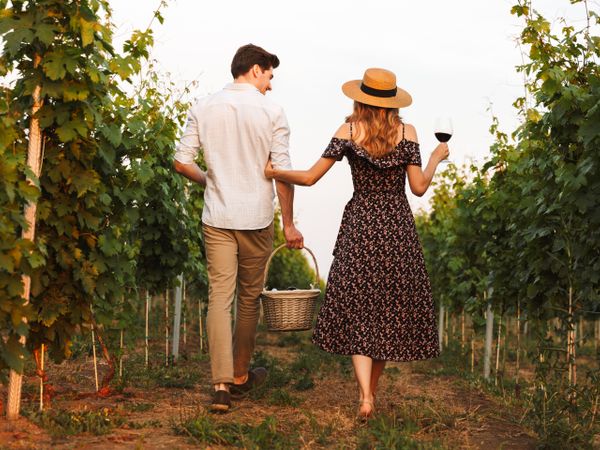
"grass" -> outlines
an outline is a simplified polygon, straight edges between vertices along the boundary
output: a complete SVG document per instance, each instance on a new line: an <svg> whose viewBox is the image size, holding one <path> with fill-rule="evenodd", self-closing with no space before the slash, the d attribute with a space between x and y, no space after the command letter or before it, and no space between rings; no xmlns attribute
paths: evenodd
<svg viewBox="0 0 600 450"><path fill-rule="evenodd" d="M119 391L129 386L141 387L146 389L150 389L158 387L163 388L192 389L204 380L202 373L195 364L186 362L179 365L175 365L165 366L160 364L156 365L152 365L146 369L142 360L132 360L125 368L122 380L115 376L114 382L115 386ZM161 361L159 356L152 361ZM164 361L164 354L161 359Z"/></svg>
<svg viewBox="0 0 600 450"><path fill-rule="evenodd" d="M431 435L436 436L450 429L457 428L463 417L453 413L439 405L434 405L432 400L420 398L416 400L394 406L391 411L385 414L379 414L369 421L367 425L359 432L357 449L398 449L417 450L425 449L430 450L447 448L438 439L431 442L424 442L417 440L415 436Z"/></svg>
<svg viewBox="0 0 600 450"><path fill-rule="evenodd" d="M303 335L297 332L288 333L282 334L279 338L277 342L277 346L282 347L286 347L295 346L301 344L305 338Z"/></svg>
<svg viewBox="0 0 600 450"><path fill-rule="evenodd" d="M145 403L141 402L143 403L132 403L127 406L127 410L128 409L133 412L146 412L151 410L154 409L155 405L151 403Z"/></svg>
<svg viewBox="0 0 600 450"><path fill-rule="evenodd" d="M302 377L296 380L294 384L293 383L293 388L298 391L304 391L313 389L315 386L314 380L313 379L308 373L304 373Z"/></svg>
<svg viewBox="0 0 600 450"><path fill-rule="evenodd" d="M286 406L297 407L302 401L298 398L292 395L283 389L279 388L280 389L273 390L270 395L268 401L269 405L280 406Z"/></svg>
<svg viewBox="0 0 600 450"><path fill-rule="evenodd" d="M278 389L286 387L291 387L298 392L312 390L315 386L315 377L321 377L334 373L348 376L353 372L350 357L329 354L319 349L310 343L307 335L293 333L288 335L284 335L279 338L277 345L284 341L287 348L291 346L290 342L294 342L297 350L295 359L290 364L283 364L280 360L260 351L255 354L252 365L264 367L268 370L269 374L267 381L263 387L253 392L251 398L256 400L264 397L269 389Z"/></svg>
<svg viewBox="0 0 600 450"><path fill-rule="evenodd" d="M148 420L146 421L131 421L127 422L127 428L132 429L146 429L150 428L154 429L157 428L161 428L163 425L161 421L157 420Z"/></svg>
<svg viewBox="0 0 600 450"><path fill-rule="evenodd" d="M321 446L325 446L331 443L331 437L338 424L337 425L336 420L331 421L325 424L321 424L312 413L308 412L304 412L309 421L309 425L312 433L314 437L315 442Z"/></svg>
<svg viewBox="0 0 600 450"><path fill-rule="evenodd" d="M273 416L268 416L260 423L256 425L232 422L218 422L214 417L202 413L183 419L179 423L173 424L173 429L176 434L189 437L196 444L230 446L249 449L286 449L298 447L298 438L297 433L284 430Z"/></svg>
<svg viewBox="0 0 600 450"><path fill-rule="evenodd" d="M470 372L469 355L461 351L457 341L444 350L440 358L433 362L420 363L415 366L414 371L435 376L450 376L455 378L454 383L460 386L467 386L500 401L501 405L519 413L511 415L502 414L502 419L516 425L528 427L532 433L537 435L538 447L543 449L564 448L592 448L599 439L595 436L600 435L600 421L591 422L591 411L598 406L600 375L592 369L587 371L588 377L580 376L577 388L568 388L562 355L559 351L556 365L546 364L534 380L521 377L519 383L512 377L505 376L500 372L496 378L494 370L488 380L481 375L481 367L476 367L474 373ZM517 354L510 351L507 359L509 363ZM580 365L578 373L586 373L584 365ZM547 378L542 378L545 369ZM573 402L571 398L577 398L577 402ZM579 356L584 352L580 351Z"/></svg>
<svg viewBox="0 0 600 450"><path fill-rule="evenodd" d="M69 411L62 409L51 409L41 413L37 411L27 413L27 417L33 422L39 426L45 429L54 437L79 434L82 433L90 433L94 435L103 435L109 433L113 428L121 426L124 422L123 418L112 410L108 408L104 408L96 411L83 410L85 411Z"/></svg>

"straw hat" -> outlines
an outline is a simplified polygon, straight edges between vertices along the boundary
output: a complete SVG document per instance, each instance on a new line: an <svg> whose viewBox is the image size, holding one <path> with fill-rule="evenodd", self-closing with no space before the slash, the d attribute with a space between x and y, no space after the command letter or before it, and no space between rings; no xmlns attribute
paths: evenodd
<svg viewBox="0 0 600 450"><path fill-rule="evenodd" d="M348 97L356 101L369 105L387 108L399 108L409 106L412 102L412 98L409 93L401 89L396 86L396 77L394 73L385 69L375 68L369 68L365 72L362 80L355 80L349 81L343 84L342 89L343 93Z"/></svg>

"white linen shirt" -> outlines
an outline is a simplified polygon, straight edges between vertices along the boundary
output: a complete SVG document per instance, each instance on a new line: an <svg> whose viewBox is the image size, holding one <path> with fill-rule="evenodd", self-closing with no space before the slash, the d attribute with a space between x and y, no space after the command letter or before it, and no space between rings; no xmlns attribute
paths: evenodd
<svg viewBox="0 0 600 450"><path fill-rule="evenodd" d="M250 230L266 228L272 221L274 216L274 195L273 182L264 176L264 168L270 156L274 168L291 169L289 153L289 126L282 107L272 102L253 85L245 83L229 83L219 92L199 100L190 110L187 124L176 150L175 159L184 164L192 164L202 148L207 168L207 183L204 195L205 204L202 215L202 222L212 227L237 230Z"/></svg>

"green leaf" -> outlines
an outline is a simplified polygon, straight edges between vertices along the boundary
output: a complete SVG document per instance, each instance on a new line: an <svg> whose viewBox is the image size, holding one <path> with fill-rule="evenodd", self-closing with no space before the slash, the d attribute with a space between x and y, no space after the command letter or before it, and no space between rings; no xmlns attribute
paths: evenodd
<svg viewBox="0 0 600 450"><path fill-rule="evenodd" d="M75 119L65 123L59 127L56 128L56 132L59 138L63 142L69 142L76 139L80 136L82 137L86 137L88 133L88 129L86 124L83 121Z"/></svg>
<svg viewBox="0 0 600 450"><path fill-rule="evenodd" d="M42 267L45 263L45 259L43 255L41 253L37 252L32 252L27 256L27 260L32 268L35 269Z"/></svg>
<svg viewBox="0 0 600 450"><path fill-rule="evenodd" d="M16 55L19 51L22 45L31 43L34 37L34 35L32 31L28 29L17 29L10 33L5 34L3 38L5 42L5 49L9 55Z"/></svg>
<svg viewBox="0 0 600 450"><path fill-rule="evenodd" d="M57 50L46 55L44 59L45 61L42 66L45 74L52 80L58 80L64 78L66 74L65 55L63 51Z"/></svg>
<svg viewBox="0 0 600 450"><path fill-rule="evenodd" d="M53 43L55 37L58 32L58 30L55 25L51 24L42 23L36 25L35 31L35 35L43 44L49 45Z"/></svg>
<svg viewBox="0 0 600 450"><path fill-rule="evenodd" d="M19 341L19 337L12 333L4 344L0 343L0 348L2 359L7 363L10 368L20 374L23 373L25 358L28 355L24 346Z"/></svg>
<svg viewBox="0 0 600 450"><path fill-rule="evenodd" d="M66 303L66 299L61 297L57 298L51 298L52 302L45 302L39 313L38 320L43 323L47 328L53 325L59 317L59 316L68 312L68 309Z"/></svg>
<svg viewBox="0 0 600 450"><path fill-rule="evenodd" d="M116 147L120 145L122 140L122 134L120 128L114 124L106 125L100 127L100 131L112 145Z"/></svg>
<svg viewBox="0 0 600 450"><path fill-rule="evenodd" d="M14 272L14 263L13 258L9 255L1 253L0 254L0 269L12 273Z"/></svg>
<svg viewBox="0 0 600 450"><path fill-rule="evenodd" d="M93 43L94 39L94 29L97 23L93 22L89 22L83 18L80 18L80 26L82 43L84 47L85 47Z"/></svg>
<svg viewBox="0 0 600 450"><path fill-rule="evenodd" d="M14 297L21 296L21 295L23 291L23 285L21 279L12 277L8 282L6 288L7 291L10 296Z"/></svg>
<svg viewBox="0 0 600 450"><path fill-rule="evenodd" d="M89 94L88 88L85 84L78 82L73 82L71 81L64 84L63 94L63 98L66 102L73 101L82 101L88 98Z"/></svg>
<svg viewBox="0 0 600 450"><path fill-rule="evenodd" d="M120 57L115 57L110 61L109 66L111 71L119 75L122 79L126 79L134 73L134 69L127 59Z"/></svg>
<svg viewBox="0 0 600 450"><path fill-rule="evenodd" d="M68 72L75 75L78 64L76 55L67 53L64 49L57 49L46 54L43 59L42 67L46 76L52 80L59 80L64 78Z"/></svg>
<svg viewBox="0 0 600 450"><path fill-rule="evenodd" d="M104 193L99 196L99 200L105 205L110 205L112 202L111 198L108 194Z"/></svg>

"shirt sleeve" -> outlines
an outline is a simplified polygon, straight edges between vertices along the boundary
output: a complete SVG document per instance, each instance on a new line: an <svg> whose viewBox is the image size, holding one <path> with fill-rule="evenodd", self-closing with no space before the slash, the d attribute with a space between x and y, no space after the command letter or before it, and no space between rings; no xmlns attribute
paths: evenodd
<svg viewBox="0 0 600 450"><path fill-rule="evenodd" d="M199 150L202 146L199 134L198 124L193 109L189 112L186 125L183 134L180 139L175 152L174 159L184 164L190 164L194 163L197 157Z"/></svg>
<svg viewBox="0 0 600 450"><path fill-rule="evenodd" d="M270 156L273 167L277 169L288 170L292 169L291 159L289 153L289 143L290 131L286 116L282 109L279 109L273 120L273 132L272 143L270 152Z"/></svg>
<svg viewBox="0 0 600 450"><path fill-rule="evenodd" d="M321 157L324 158L333 158L339 161L343 158L345 154L346 142L340 139L333 137Z"/></svg>

